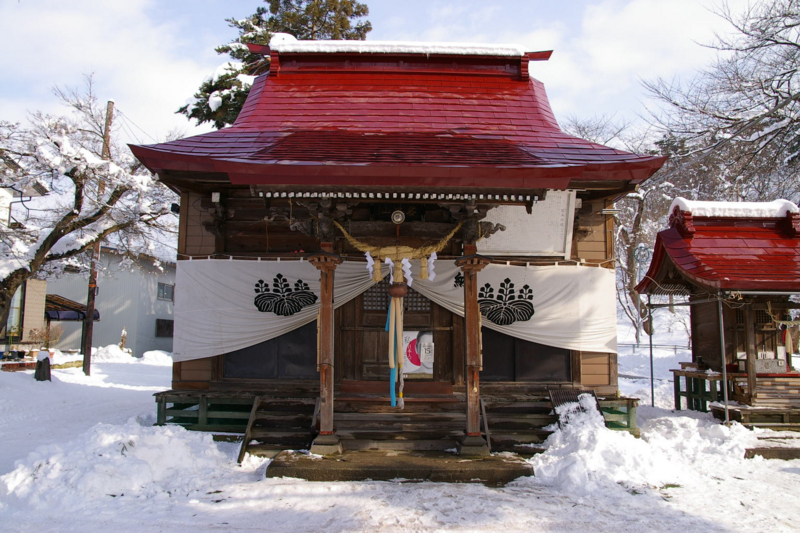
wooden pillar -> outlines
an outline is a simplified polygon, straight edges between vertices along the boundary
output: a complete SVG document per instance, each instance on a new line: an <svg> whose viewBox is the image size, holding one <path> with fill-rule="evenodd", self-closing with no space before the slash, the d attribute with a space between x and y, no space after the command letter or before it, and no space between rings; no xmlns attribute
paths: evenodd
<svg viewBox="0 0 800 533"><path fill-rule="evenodd" d="M338 255L328 252L332 248L323 243L323 251L308 258L309 262L313 264L320 272L320 309L318 329L319 333L318 344L318 370L320 374L320 405L319 412L320 428L319 435L315 440L311 450L315 453L324 455L341 452L341 446L334 432L334 323L333 304L334 272L337 266L343 261Z"/></svg>
<svg viewBox="0 0 800 533"><path fill-rule="evenodd" d="M482 369L480 324L480 311L478 303L478 285L477 274L490 262L488 258L473 254L459 259L455 264L461 268L464 275L464 307L465 311L464 324L465 377L467 404L466 436L459 451L464 455L482 455L488 452L488 444L481 438L480 419L480 391L479 374ZM464 251L472 251L466 245Z"/></svg>
<svg viewBox="0 0 800 533"><path fill-rule="evenodd" d="M750 404L756 399L757 395L756 361L757 355L757 351L755 339L755 329L754 312L752 302L744 308L745 316L745 332L746 352L747 356L746 363L747 378Z"/></svg>

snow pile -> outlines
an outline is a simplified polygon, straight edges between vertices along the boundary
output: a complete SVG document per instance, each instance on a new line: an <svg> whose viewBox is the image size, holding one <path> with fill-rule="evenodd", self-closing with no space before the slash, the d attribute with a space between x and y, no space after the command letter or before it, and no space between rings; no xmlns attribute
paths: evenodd
<svg viewBox="0 0 800 533"><path fill-rule="evenodd" d="M287 33L277 32L273 33L270 39L270 46L273 47L280 43L298 42L295 36Z"/></svg>
<svg viewBox="0 0 800 533"><path fill-rule="evenodd" d="M669 210L671 214L676 206L682 211L689 211L696 217L769 218L784 217L789 213L799 213L800 209L797 205L787 200L777 200L770 202L726 202L704 201L692 201L679 197L674 199Z"/></svg>
<svg viewBox="0 0 800 533"><path fill-rule="evenodd" d="M723 460L737 461L743 459L746 447L759 447L758 435L764 432L757 430L750 430L735 422L728 428L721 424L709 414L692 411L681 411L679 416L665 410L645 406L639 408L639 415L643 422L641 426L643 436L653 453L662 457L675 468L683 462L684 470L695 468L707 469L716 462Z"/></svg>
<svg viewBox="0 0 800 533"><path fill-rule="evenodd" d="M273 37L270 43L270 49L283 53L378 53L429 54L519 57L526 56L526 51L524 47L516 44L496 44L474 43L444 42L388 41L332 40L308 41L294 40L283 37L277 40Z"/></svg>
<svg viewBox="0 0 800 533"><path fill-rule="evenodd" d="M72 509L76 507L92 507L94 500L108 500L112 498L163 499L202 490L229 470L230 458L219 450L208 433L190 432L178 426L148 427L142 425L135 419L130 419L125 425L99 424L76 439L60 444L41 446L17 463L15 470L0 477L0 497L10 504L9 495L38 508Z"/></svg>
<svg viewBox="0 0 800 533"><path fill-rule="evenodd" d="M627 487L641 487L655 484L660 485L676 481L672 466L655 455L647 443L625 432L612 431L606 428L602 417L594 407L594 399L588 395L581 395L579 404L575 403L562 406L568 412L558 414L568 422L562 428L555 431L545 442L548 451L531 459L534 469L536 482L579 494L586 494L620 485Z"/></svg>
<svg viewBox="0 0 800 533"><path fill-rule="evenodd" d="M728 429L706 413L681 411L681 417L667 410L641 406L638 413L643 437L639 440L626 432L607 429L600 414L593 407L593 399L587 395L581 395L580 404L575 403L562 406L567 412L558 412L564 422L545 442L546 452L531 459L535 474L533 482L575 494L584 495L619 487L635 494L661 487L690 485L728 467L734 467L743 461L745 448L758 446L758 432L751 431L735 423Z"/></svg>
<svg viewBox="0 0 800 533"><path fill-rule="evenodd" d="M160 366L173 366L172 354L168 352L159 350L145 351L140 361L144 364Z"/></svg>
<svg viewBox="0 0 800 533"><path fill-rule="evenodd" d="M92 347L92 362L134 362L134 359L131 354L130 350L122 349L117 345L108 345L108 346L96 348Z"/></svg>

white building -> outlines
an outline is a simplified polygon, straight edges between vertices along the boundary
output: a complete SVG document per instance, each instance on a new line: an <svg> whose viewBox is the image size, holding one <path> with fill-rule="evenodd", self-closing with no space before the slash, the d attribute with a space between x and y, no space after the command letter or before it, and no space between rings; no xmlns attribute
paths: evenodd
<svg viewBox="0 0 800 533"><path fill-rule="evenodd" d="M123 329L127 331L126 347L137 357L150 350L172 351L173 309L175 278L175 264L163 262L155 264L152 258L142 258L132 265L125 265L122 256L110 249L104 249L100 257L101 268L98 273L98 291L95 304L101 319L95 323L93 329L93 346L105 346L119 343ZM87 299L87 275L75 273L48 282L47 294L55 294L85 304ZM62 350L81 348L82 322L54 322L64 327L64 333L56 347Z"/></svg>

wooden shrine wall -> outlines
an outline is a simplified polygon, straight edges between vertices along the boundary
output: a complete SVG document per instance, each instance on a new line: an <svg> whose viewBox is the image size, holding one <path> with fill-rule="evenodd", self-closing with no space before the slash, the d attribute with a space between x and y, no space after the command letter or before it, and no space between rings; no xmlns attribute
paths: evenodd
<svg viewBox="0 0 800 533"><path fill-rule="evenodd" d="M581 386L593 389L598 394L615 394L618 389L618 373L617 354L611 353L579 352L580 370L580 374L575 376L576 380Z"/></svg>
<svg viewBox="0 0 800 533"><path fill-rule="evenodd" d="M227 190L222 211L212 202L209 194L186 192L181 195L179 253L200 256L216 253L253 257L270 253L315 252L319 246L317 240L289 228L290 222L308 218L308 210L287 200L266 201L262 198L250 196L249 190ZM388 336L384 330L386 315L385 309L364 309L364 294L335 311L336 380L385 380L388 376L387 358ZM430 301L430 309L424 312L412 311L406 313L406 329L432 329L436 350L434 380L463 385L463 320ZM611 204L604 199L591 202L585 201L575 214L572 251L572 258L613 268L613 218L600 212ZM572 352L570 358L572 384L594 388L599 394L613 394L617 388L616 354ZM411 212L401 230L401 242L415 246L447 234L453 223L447 212L432 205ZM394 232L394 225L385 219L391 212L391 204L376 206L361 203L352 210L347 228L357 238L376 240L375 244L390 244L396 238L385 236ZM223 365L221 356L174 364L173 389L220 387ZM442 255L459 256L461 243L455 238ZM341 239L337 239L336 248L337 253L357 254ZM423 224L429 235L420 238L413 232Z"/></svg>
<svg viewBox="0 0 800 533"><path fill-rule="evenodd" d="M573 248L572 255L573 259L582 259L589 263L602 263L614 257L614 222L613 217L604 215L600 211L610 206L610 202L602 200L591 202L584 202L581 208L576 213L573 235ZM614 268L613 262L606 265L610 268Z"/></svg>
<svg viewBox="0 0 800 533"><path fill-rule="evenodd" d="M709 302L692 305L690 311L691 336L692 344L692 357L695 362L700 357L713 371L721 372L720 336L718 313L718 306L716 302ZM726 357L729 363L733 361L734 334L735 310L723 306L723 318L725 325ZM705 294L692 299L706 299Z"/></svg>
<svg viewBox="0 0 800 533"><path fill-rule="evenodd" d="M251 196L246 190L229 190L221 210L211 202L210 195L190 192L181 194L179 253L189 255L208 255L216 253L245 256L255 256L271 253L311 253L319 250L318 240L289 227L309 218L308 210L297 203L286 200L269 200ZM614 228L613 217L603 214L602 210L612 206L608 200L584 201L580 209L576 209L571 258L614 268L612 263L605 263L614 257ZM369 240L370 244L383 245L396 243L395 227L387 218L396 205L390 204L372 205L363 202L352 208L345 225L354 237ZM404 245L417 246L439 239L448 233L455 222L443 209L431 204L422 210L417 206L407 206L407 220L401 228L401 240ZM440 255L460 256L460 241L458 235ZM340 253L358 253L341 238L337 238L335 252ZM553 258L542 258L547 261Z"/></svg>
<svg viewBox="0 0 800 533"><path fill-rule="evenodd" d="M216 238L209 228L213 221L213 217L208 210L202 207L202 201L206 196L191 192L181 193L178 254L191 255L207 255L215 253L217 243Z"/></svg>

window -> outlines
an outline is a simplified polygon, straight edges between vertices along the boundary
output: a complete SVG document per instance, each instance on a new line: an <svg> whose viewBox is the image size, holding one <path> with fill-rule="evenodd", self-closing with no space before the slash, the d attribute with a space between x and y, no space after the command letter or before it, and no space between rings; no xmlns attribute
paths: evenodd
<svg viewBox="0 0 800 533"><path fill-rule="evenodd" d="M174 301L174 285L166 284L162 283L158 283L157 297L160 300Z"/></svg>
<svg viewBox="0 0 800 533"><path fill-rule="evenodd" d="M174 321L169 319L156 319L156 330L155 337L167 337L172 338L174 329Z"/></svg>
<svg viewBox="0 0 800 533"><path fill-rule="evenodd" d="M389 282L387 277L370 288L364 293L363 304L364 311L387 311L391 299L388 294ZM404 304L404 310L409 311L430 312L430 300L409 287L407 295L403 300Z"/></svg>

